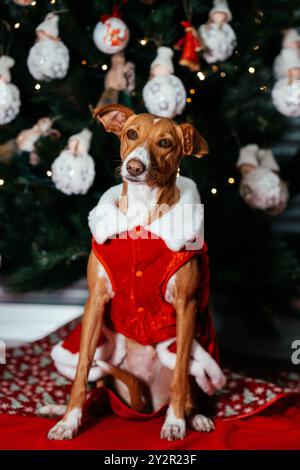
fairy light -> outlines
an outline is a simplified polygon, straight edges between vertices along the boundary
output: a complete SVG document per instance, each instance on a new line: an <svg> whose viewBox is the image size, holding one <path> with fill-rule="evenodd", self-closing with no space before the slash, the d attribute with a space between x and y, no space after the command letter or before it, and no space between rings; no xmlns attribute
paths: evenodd
<svg viewBox="0 0 300 470"><path fill-rule="evenodd" d="M14 28L17 29L20 27L20 23L18 22L14 24Z"/></svg>
<svg viewBox="0 0 300 470"><path fill-rule="evenodd" d="M51 4L55 4L56 2L56 0L51 0L50 2Z"/></svg>
<svg viewBox="0 0 300 470"><path fill-rule="evenodd" d="M260 46L258 44L254 46L253 49L255 51L259 50Z"/></svg>
<svg viewBox="0 0 300 470"><path fill-rule="evenodd" d="M36 6L36 3L38 3L34 0L31 2L31 6Z"/></svg>
<svg viewBox="0 0 300 470"><path fill-rule="evenodd" d="M259 90L264 92L267 91L267 86L265 85L261 85L259 89L261 89Z"/></svg>
<svg viewBox="0 0 300 470"><path fill-rule="evenodd" d="M219 67L215 64L214 63L211 67L211 68L213 72L217 72L219 69Z"/></svg>
<svg viewBox="0 0 300 470"><path fill-rule="evenodd" d="M220 75L220 77L225 78L226 77L226 73L225 72L221 72Z"/></svg>
<svg viewBox="0 0 300 470"><path fill-rule="evenodd" d="M190 94L193 94L191 95L195 94L195 89L192 88L189 90Z"/></svg>
<svg viewBox="0 0 300 470"><path fill-rule="evenodd" d="M235 179L233 177L229 177L228 179L228 183L230 184L234 184L235 183Z"/></svg>
<svg viewBox="0 0 300 470"><path fill-rule="evenodd" d="M147 43L148 42L146 38L144 38L140 40L140 44L143 46L145 46Z"/></svg>
<svg viewBox="0 0 300 470"><path fill-rule="evenodd" d="M82 65L86 65L87 64L87 60L83 59L81 62Z"/></svg>
<svg viewBox="0 0 300 470"><path fill-rule="evenodd" d="M104 69L104 71L108 69L108 68L107 64L103 64L101 67L103 71Z"/></svg>
<svg viewBox="0 0 300 470"><path fill-rule="evenodd" d="M205 80L205 74L204 73L200 71L200 72L197 73L198 78L202 81Z"/></svg>
<svg viewBox="0 0 300 470"><path fill-rule="evenodd" d="M4 179L0 179L0 186L3 186L4 184Z"/></svg>
<svg viewBox="0 0 300 470"><path fill-rule="evenodd" d="M254 74L255 72L255 68L252 66L251 65L248 69L248 71L250 74Z"/></svg>
<svg viewBox="0 0 300 470"><path fill-rule="evenodd" d="M186 100L187 103L191 103L192 101L192 100L189 96Z"/></svg>
<svg viewBox="0 0 300 470"><path fill-rule="evenodd" d="M41 85L38 83L36 83L34 88L37 90L40 90L41 89Z"/></svg>
<svg viewBox="0 0 300 470"><path fill-rule="evenodd" d="M211 192L213 195L217 194L217 189L216 188L212 188L211 191Z"/></svg>
<svg viewBox="0 0 300 470"><path fill-rule="evenodd" d="M51 170L47 170L46 174L47 174L48 177L51 177L52 175L52 171Z"/></svg>

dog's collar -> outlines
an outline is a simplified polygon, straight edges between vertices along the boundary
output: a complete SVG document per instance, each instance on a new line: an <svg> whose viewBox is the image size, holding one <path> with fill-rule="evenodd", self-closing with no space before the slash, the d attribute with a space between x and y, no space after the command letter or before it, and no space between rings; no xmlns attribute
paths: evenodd
<svg viewBox="0 0 300 470"><path fill-rule="evenodd" d="M176 185L180 193L179 201L167 212L162 216L144 228L153 234L163 239L168 248L174 251L178 251L186 247L191 246L195 239L199 239L203 240L202 232L203 228L203 206L201 205L200 198L196 185L193 180L185 177L179 176L176 181ZM123 214L119 209L117 204L122 192L123 185L120 184L112 187L103 194L97 205L89 214L89 226L93 236L97 243L103 244L107 239L112 238L116 235L134 229L139 223L134 219L128 220L127 214Z"/></svg>

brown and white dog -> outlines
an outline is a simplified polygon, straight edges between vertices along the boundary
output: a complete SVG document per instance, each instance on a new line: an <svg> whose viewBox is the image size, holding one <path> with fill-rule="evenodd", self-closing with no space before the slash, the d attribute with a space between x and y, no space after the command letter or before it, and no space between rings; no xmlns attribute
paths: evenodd
<svg viewBox="0 0 300 470"><path fill-rule="evenodd" d="M148 385L147 397L154 411L169 402L167 414L160 436L169 440L182 439L186 433L186 419L195 430L207 432L214 429L213 421L197 411L197 392L201 387L208 395L225 385L224 375L216 362L195 340L195 325L197 310L197 290L200 274L196 258L192 258L180 267L169 280L165 293L165 300L174 306L176 314L176 338L153 345L146 345L119 333L109 332L103 323L104 309L115 294L106 269L92 251L89 258L87 272L89 296L84 309L79 357L68 407L47 406L40 410L42 415L57 416L64 414L63 418L49 431L48 439L71 439L77 434L81 423L82 411L86 396L87 380L92 369L97 372L97 365L102 372L96 377L108 375L115 377L115 389L124 401L138 411L149 408L149 403L139 388L139 379ZM122 184L112 188L104 200L114 204L114 211L118 211L129 226L137 226L133 211L136 204L144 209L142 225L155 228L155 223L165 214L159 207L175 208L187 193L194 195L196 202L200 200L195 184L187 178L177 177L178 169L182 157L188 155L202 156L208 152L206 142L190 124L177 124L170 119L157 117L150 114L135 115L129 108L116 104L97 109L95 115L108 132L112 132L120 138L122 163L121 168ZM102 356L102 360L96 360L98 339L102 330L107 330L107 337L111 339L114 351ZM165 235L162 230L157 233L173 251L180 249L184 240ZM99 244L117 232L112 221L105 228L100 223ZM96 216L95 209L90 215L90 224L94 237L97 238ZM168 352L168 347L176 339L176 354Z"/></svg>

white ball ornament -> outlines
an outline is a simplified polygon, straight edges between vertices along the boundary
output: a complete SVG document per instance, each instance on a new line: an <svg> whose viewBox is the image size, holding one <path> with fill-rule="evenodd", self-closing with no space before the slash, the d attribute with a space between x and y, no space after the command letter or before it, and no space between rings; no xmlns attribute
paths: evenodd
<svg viewBox="0 0 300 470"><path fill-rule="evenodd" d="M52 13L49 13L41 24L36 28L37 36L37 41L30 50L27 62L28 69L33 77L37 80L49 81L53 79L61 79L65 77L67 73L69 65L69 52L66 46L58 37L58 16Z"/></svg>
<svg viewBox="0 0 300 470"><path fill-rule="evenodd" d="M231 12L226 1L224 0L215 0L214 5L209 14L209 21L199 27L199 34L205 45L203 49L203 56L208 63L212 63L226 60L231 56L236 45L236 36L234 31L228 23L232 18Z"/></svg>
<svg viewBox="0 0 300 470"><path fill-rule="evenodd" d="M115 54L124 50L128 43L130 35L129 30L126 24L120 18L114 17L110 17L104 21L100 21L96 26L93 33L93 39L96 46L101 52L108 54Z"/></svg>
<svg viewBox="0 0 300 470"><path fill-rule="evenodd" d="M165 47L158 47L156 59L151 63L151 74L152 78L145 84L143 91L143 97L147 110L153 114L162 117L172 118L182 113L186 103L186 92L183 84L181 80L173 74L174 69L172 61L173 53L172 49Z"/></svg>
<svg viewBox="0 0 300 470"><path fill-rule="evenodd" d="M300 117L300 79L290 82L289 78L284 78L277 81L274 86L272 92L272 100L274 105L279 112L284 115L290 117Z"/></svg>
<svg viewBox="0 0 300 470"><path fill-rule="evenodd" d="M85 129L78 134L71 136L68 142L68 149L64 150L54 161L51 168L52 172L52 179L57 189L67 195L76 194L86 194L93 182L95 177L95 167L93 158L88 153L91 137L91 132L87 129Z"/></svg>
<svg viewBox="0 0 300 470"><path fill-rule="evenodd" d="M18 88L14 84L10 83L11 77L9 69L14 65L14 61L11 57L7 56L2 56L0 59L0 125L4 125L9 123L15 119L19 112L21 104L20 99L20 93Z"/></svg>

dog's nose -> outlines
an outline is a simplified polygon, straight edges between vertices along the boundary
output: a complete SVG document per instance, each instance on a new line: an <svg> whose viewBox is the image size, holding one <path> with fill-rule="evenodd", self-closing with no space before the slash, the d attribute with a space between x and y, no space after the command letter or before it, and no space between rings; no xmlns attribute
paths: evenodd
<svg viewBox="0 0 300 470"><path fill-rule="evenodd" d="M126 168L130 176L134 177L138 176L144 172L145 170L145 166L142 161L134 158L127 162Z"/></svg>

